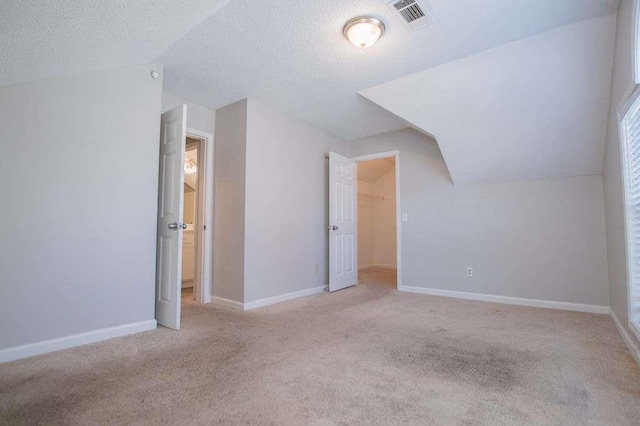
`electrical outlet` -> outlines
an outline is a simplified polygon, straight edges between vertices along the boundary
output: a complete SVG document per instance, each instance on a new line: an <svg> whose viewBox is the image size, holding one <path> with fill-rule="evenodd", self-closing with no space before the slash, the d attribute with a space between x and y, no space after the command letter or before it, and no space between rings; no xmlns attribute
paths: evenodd
<svg viewBox="0 0 640 426"><path fill-rule="evenodd" d="M467 275L468 277L472 277L473 275L473 268L471 267L467 267Z"/></svg>
<svg viewBox="0 0 640 426"><path fill-rule="evenodd" d="M320 265L316 264L314 266L314 273L317 274L319 273L319 266Z"/></svg>
<svg viewBox="0 0 640 426"><path fill-rule="evenodd" d="M402 222L408 222L408 213L402 213L402 219L401 217Z"/></svg>

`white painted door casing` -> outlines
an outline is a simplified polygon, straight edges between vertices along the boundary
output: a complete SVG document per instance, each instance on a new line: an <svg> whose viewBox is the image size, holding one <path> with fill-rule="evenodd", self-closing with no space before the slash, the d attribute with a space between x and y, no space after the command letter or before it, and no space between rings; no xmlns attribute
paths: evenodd
<svg viewBox="0 0 640 426"><path fill-rule="evenodd" d="M181 226L183 214L184 182L184 157L186 138L186 128L187 108L185 104L162 114L161 121L158 211L157 246L156 287L156 321L161 325L178 330L180 326L182 249L182 237L183 231ZM179 224L172 230L170 224Z"/></svg>
<svg viewBox="0 0 640 426"><path fill-rule="evenodd" d="M355 161L330 151L329 160L330 165L329 178L329 194L330 198L329 205L330 260L329 291L333 292L357 284L358 279L357 234L357 167Z"/></svg>

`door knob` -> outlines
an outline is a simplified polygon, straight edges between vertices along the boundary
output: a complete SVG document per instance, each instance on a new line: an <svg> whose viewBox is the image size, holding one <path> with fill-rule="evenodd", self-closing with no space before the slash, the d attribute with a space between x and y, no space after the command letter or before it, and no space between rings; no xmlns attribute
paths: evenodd
<svg viewBox="0 0 640 426"><path fill-rule="evenodd" d="M175 222L168 224L169 229L174 230L182 229L185 230L187 229L187 224L183 223Z"/></svg>
<svg viewBox="0 0 640 426"><path fill-rule="evenodd" d="M331 230L335 231L339 229L339 227L334 225L335 226L329 226L328 228L331 232Z"/></svg>

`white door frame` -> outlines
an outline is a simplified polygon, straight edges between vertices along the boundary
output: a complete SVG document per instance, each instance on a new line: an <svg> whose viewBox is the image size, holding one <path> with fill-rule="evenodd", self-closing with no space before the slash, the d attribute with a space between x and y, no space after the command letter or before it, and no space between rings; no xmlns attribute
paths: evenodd
<svg viewBox="0 0 640 426"><path fill-rule="evenodd" d="M397 255L397 289L401 288L402 284L402 276L401 272L402 268L401 253L401 234L402 236L401 227L402 221L400 183L400 154L399 150L393 150L384 152L360 156L351 158L357 163L388 158L394 158L395 162L396 207L396 223L397 245L396 249Z"/></svg>
<svg viewBox="0 0 640 426"><path fill-rule="evenodd" d="M196 230L194 234L196 238L196 264L194 282L194 295L198 303L206 304L211 303L213 247L213 198L214 176L213 170L214 160L214 140L212 134L187 127L187 137L199 140L198 155L198 200L196 212Z"/></svg>

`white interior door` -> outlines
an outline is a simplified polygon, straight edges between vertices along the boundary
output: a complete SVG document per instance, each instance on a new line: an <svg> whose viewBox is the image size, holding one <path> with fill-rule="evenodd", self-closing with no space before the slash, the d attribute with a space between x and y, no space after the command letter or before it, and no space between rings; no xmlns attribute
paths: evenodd
<svg viewBox="0 0 640 426"><path fill-rule="evenodd" d="M330 151L330 176L329 180L330 186L330 207L329 229L330 237L330 272L329 291L333 292L357 284L358 279L357 256L357 169L355 161Z"/></svg>
<svg viewBox="0 0 640 426"><path fill-rule="evenodd" d="M162 114L161 122L158 214L157 245L156 296L156 319L159 324L176 330L180 329L181 286L183 216L184 182L184 157L186 138L186 127L187 109L185 104Z"/></svg>

